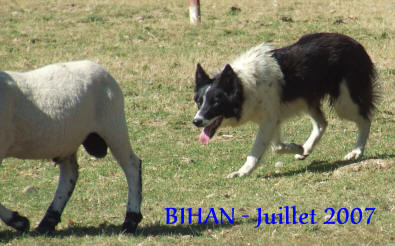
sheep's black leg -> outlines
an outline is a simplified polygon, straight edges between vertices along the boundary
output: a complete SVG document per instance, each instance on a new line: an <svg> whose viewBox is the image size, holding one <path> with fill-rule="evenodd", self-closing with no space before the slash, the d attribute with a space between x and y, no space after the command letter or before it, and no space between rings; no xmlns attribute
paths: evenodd
<svg viewBox="0 0 395 246"><path fill-rule="evenodd" d="M17 212L9 210L0 204L0 217L4 222L6 224L9 226L10 226L17 230L22 232L26 232L29 230L30 224L28 219L27 218L20 215Z"/></svg>
<svg viewBox="0 0 395 246"><path fill-rule="evenodd" d="M29 230L30 224L28 219L18 214L17 212L9 210L0 203L0 218L6 225L10 226L19 231L25 232ZM3 155L1 154L0 155L0 163L1 165ZM2 153L3 153L3 148L1 152Z"/></svg>
<svg viewBox="0 0 395 246"><path fill-rule="evenodd" d="M123 224L122 231L126 233L135 233L137 227L143 217L140 211L140 207L142 199L142 189L141 164L141 160L136 157L130 159L130 164L127 166L122 166L125 172L128 184L129 190L127 209L124 223Z"/></svg>
<svg viewBox="0 0 395 246"><path fill-rule="evenodd" d="M65 158L55 160L56 164L58 164L60 169L60 173L58 185L54 198L45 215L36 230L41 233L51 232L55 230L55 226L59 223L61 219L61 215L66 204L71 196L75 186L78 176L78 166L76 158L76 152L70 156Z"/></svg>
<svg viewBox="0 0 395 246"><path fill-rule="evenodd" d="M141 160L137 157L127 144L120 145L121 147L117 148L113 146L116 144L109 144L110 148L112 151L114 156L122 168L125 174L128 186L128 200L126 213L125 220L122 227L122 232L127 233L134 233L139 223L142 219L140 209L142 198L142 178L141 174L142 164ZM122 138L117 138L118 141L117 144L122 143L119 139Z"/></svg>
<svg viewBox="0 0 395 246"><path fill-rule="evenodd" d="M122 232L127 233L135 233L138 225L142 219L141 211L142 193L142 178L141 174L142 168L141 161L132 150L128 136L128 131L125 119L124 121L123 105L117 105L118 109L111 111L114 113L113 117L106 117L105 128L103 132L99 132L98 135L104 138L113 155L121 167L125 174L128 186L128 199L125 219L122 228Z"/></svg>

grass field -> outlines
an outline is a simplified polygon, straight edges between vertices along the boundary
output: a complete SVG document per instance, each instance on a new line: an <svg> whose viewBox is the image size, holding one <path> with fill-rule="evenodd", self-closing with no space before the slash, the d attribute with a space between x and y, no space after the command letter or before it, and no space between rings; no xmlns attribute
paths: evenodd
<svg viewBox="0 0 395 246"><path fill-rule="evenodd" d="M55 233L51 235L20 234L0 222L0 243L15 245L219 245L395 245L395 239L395 45L395 9L391 1L349 0L344 1L302 0L202 1L202 24L195 26L189 25L188 0L147 0L111 1L107 0L69 1L0 0L0 70L29 70L50 63L81 59L90 59L103 65L119 81L125 96L125 104L132 146L143 161L143 198L142 211L144 218L134 236L120 234L127 197L127 185L122 171L110 154L104 159L92 159L83 149L79 153L80 175L73 195L65 210ZM357 133L354 124L340 120L325 106L325 112L329 122L327 132L313 153L305 161L295 161L292 155L278 155L268 152L262 160L262 165L252 175L238 179L225 179L226 175L238 169L244 162L254 139L257 126L251 124L235 129L223 128L208 146L201 145L196 139L200 132L190 123L197 107L193 103L194 70L198 61L211 73L248 48L260 42L269 42L278 47L294 42L303 34L322 31L339 32L352 36L364 45L378 69L378 87L381 95L364 158L357 164L341 161L342 157L352 148ZM2 204L28 217L32 228L40 221L52 199L57 184L58 170L50 161L5 159L0 168L0 199ZM203 221L212 207L219 216L219 207L230 213L234 207L235 223L216 224L212 218L205 224L191 223L167 225L165 207L202 209ZM256 209L260 208L267 213L281 213L280 206L296 206L298 213L315 211L317 224L263 225L255 229L258 219ZM368 225L366 211L359 225L351 223L328 225L322 223L328 219L324 210L329 207L336 209L376 208ZM300 116L284 125L285 140L302 143L308 136L312 126L306 116ZM284 167L274 168L275 161L285 162ZM240 215L251 215L247 219Z"/></svg>

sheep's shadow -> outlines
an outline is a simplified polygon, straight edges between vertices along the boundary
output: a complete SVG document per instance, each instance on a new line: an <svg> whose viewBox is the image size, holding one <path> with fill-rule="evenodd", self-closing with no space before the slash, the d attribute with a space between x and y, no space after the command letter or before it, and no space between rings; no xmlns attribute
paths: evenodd
<svg viewBox="0 0 395 246"><path fill-rule="evenodd" d="M221 224L217 224L213 221L209 221L204 224L187 224L183 225L179 224L175 225L155 224L149 225L144 225L138 228L135 234L130 236L140 236L144 237L153 236L164 236L168 235L177 236L202 236L205 231L212 230L217 230L225 228L228 228L245 223L256 223L257 219L249 218L244 220L235 220L233 224L228 222ZM92 226L75 226L55 231L45 235L46 237L55 238L63 238L72 236L76 237L95 236L112 236L121 234L122 226L113 224L103 223L96 227ZM16 232L11 229L4 231L0 231L0 243L7 243L18 238L33 237L40 237L44 234L39 234L33 231L32 232L24 233Z"/></svg>

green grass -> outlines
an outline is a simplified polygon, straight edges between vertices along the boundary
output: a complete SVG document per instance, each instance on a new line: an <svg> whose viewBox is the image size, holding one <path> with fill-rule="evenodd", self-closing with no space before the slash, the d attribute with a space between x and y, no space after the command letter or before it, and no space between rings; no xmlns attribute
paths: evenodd
<svg viewBox="0 0 395 246"><path fill-rule="evenodd" d="M132 145L135 151L143 160L143 197L142 212L144 216L135 236L119 235L124 216L127 194L127 185L122 171L111 156L98 160L92 158L83 151L79 152L80 176L75 191L62 216L62 221L53 235L20 234L0 222L0 242L12 245L160 245L165 244L196 245L219 244L236 245L256 244L301 245L390 245L395 243L395 170L394 166L395 146L394 116L395 112L395 26L394 10L386 0L336 1L311 0L289 1L202 1L202 24L195 26L189 25L188 2L184 0L168 1L17 1L0 0L0 70L28 70L50 63L88 58L101 64L119 81L125 96L125 106ZM357 130L352 123L339 120L333 112L325 108L329 123L327 132L313 153L305 161L295 161L291 155L278 155L268 152L262 160L263 165L250 176L239 179L225 179L226 175L240 168L251 147L257 127L251 123L237 129L227 128L220 130L209 146L203 146L196 140L199 132L190 122L197 108L192 101L195 65L198 61L211 72L255 44L265 41L277 46L290 44L303 34L318 31L340 32L352 36L363 44L377 66L379 74L378 86L382 96L372 124L371 134L363 161L370 165L355 169L340 159L353 147ZM0 196L2 204L28 217L32 228L40 221L52 199L57 184L58 170L50 161L40 161L5 159L0 168ZM209 208L235 208L235 224L216 225L212 220L207 224L166 225L165 210L169 207L201 209L207 213ZM279 212L278 206L296 206L301 213L316 209L318 225L267 225L254 229L257 222L256 207L270 213ZM328 206L337 209L376 207L369 226L365 216L360 225L324 225L325 215L324 211ZM288 141L303 142L312 128L306 116L300 116L284 125L284 134ZM274 162L281 161L287 164L278 170L274 166ZM25 194L22 190L31 185L34 190ZM241 219L241 214L249 214L251 218Z"/></svg>

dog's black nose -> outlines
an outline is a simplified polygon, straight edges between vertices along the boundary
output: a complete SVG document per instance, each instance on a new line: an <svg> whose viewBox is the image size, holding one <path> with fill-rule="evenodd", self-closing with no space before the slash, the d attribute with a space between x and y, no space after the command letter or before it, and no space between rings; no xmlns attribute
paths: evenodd
<svg viewBox="0 0 395 246"><path fill-rule="evenodd" d="M203 120L201 119L193 119L192 123L197 127L201 127L203 123Z"/></svg>

